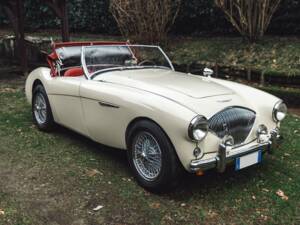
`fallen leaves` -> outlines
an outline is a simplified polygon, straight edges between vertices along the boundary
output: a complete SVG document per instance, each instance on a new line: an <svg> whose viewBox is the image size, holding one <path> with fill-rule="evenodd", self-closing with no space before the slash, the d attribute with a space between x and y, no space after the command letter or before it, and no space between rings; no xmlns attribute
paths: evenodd
<svg viewBox="0 0 300 225"><path fill-rule="evenodd" d="M160 203L151 203L150 206L150 208L155 209L159 209L160 207Z"/></svg>
<svg viewBox="0 0 300 225"><path fill-rule="evenodd" d="M208 217L210 218L214 218L218 216L218 213L212 210L209 210L207 214Z"/></svg>
<svg viewBox="0 0 300 225"><path fill-rule="evenodd" d="M262 191L265 192L269 192L269 190L265 188L263 188Z"/></svg>
<svg viewBox="0 0 300 225"><path fill-rule="evenodd" d="M0 88L0 93L16 93L17 91L17 89L9 88L2 88L1 90Z"/></svg>
<svg viewBox="0 0 300 225"><path fill-rule="evenodd" d="M279 189L276 193L277 195L278 196L282 198L280 199L287 201L289 199L288 196L287 197L283 191Z"/></svg>
<svg viewBox="0 0 300 225"><path fill-rule="evenodd" d="M122 178L123 181L128 182L126 181L131 182L131 179L129 178Z"/></svg>
<svg viewBox="0 0 300 225"><path fill-rule="evenodd" d="M93 211L98 211L104 207L105 206L99 205L97 207L93 208Z"/></svg>
<svg viewBox="0 0 300 225"><path fill-rule="evenodd" d="M92 177L96 176L98 174L102 175L103 174L99 171L95 169L91 169L93 170L87 170L86 172L87 176Z"/></svg>

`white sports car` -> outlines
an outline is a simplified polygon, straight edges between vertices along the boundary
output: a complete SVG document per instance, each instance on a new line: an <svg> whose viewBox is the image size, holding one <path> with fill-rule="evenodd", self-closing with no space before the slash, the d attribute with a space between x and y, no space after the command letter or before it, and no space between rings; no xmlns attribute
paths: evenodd
<svg viewBox="0 0 300 225"><path fill-rule="evenodd" d="M28 100L32 105L32 111L34 122L40 130L49 131L57 124L64 126L105 145L127 150L129 164L139 184L152 191L165 191L175 186L180 179L180 175L184 170L200 175L206 170L213 168L220 172L224 172L229 163L235 163L235 169L238 170L261 162L263 153L270 151L270 147L280 137L279 132L280 122L286 117L287 107L281 100L269 94L244 85L211 77L213 71L204 69L204 76L176 72L170 60L159 46L132 45L118 42L76 42L74 43L53 43L53 51L48 58L49 68L38 68L31 73L26 82L26 93Z"/></svg>

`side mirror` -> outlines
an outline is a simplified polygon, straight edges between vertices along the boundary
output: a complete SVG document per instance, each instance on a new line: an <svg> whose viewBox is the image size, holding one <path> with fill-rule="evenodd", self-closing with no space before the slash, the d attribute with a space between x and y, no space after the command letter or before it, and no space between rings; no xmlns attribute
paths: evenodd
<svg viewBox="0 0 300 225"><path fill-rule="evenodd" d="M207 77L211 77L214 73L215 72L211 69L207 68L205 68L203 72L203 75Z"/></svg>

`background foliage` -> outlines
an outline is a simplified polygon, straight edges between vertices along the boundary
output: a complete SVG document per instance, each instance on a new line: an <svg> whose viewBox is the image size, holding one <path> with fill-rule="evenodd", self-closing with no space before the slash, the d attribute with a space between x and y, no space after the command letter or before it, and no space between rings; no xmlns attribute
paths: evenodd
<svg viewBox="0 0 300 225"><path fill-rule="evenodd" d="M182 35L225 34L234 34L236 31L232 28L231 24L227 22L221 10L214 5L214 0L184 0L178 17L171 33ZM72 31L81 31L105 34L114 34L118 33L118 28L112 16L109 11L109 0L68 0L68 7L70 27ZM267 33L275 35L300 35L300 0L282 0L279 10L275 14ZM32 31L39 29L57 29L60 22L54 15L50 8L38 0L25 0L26 4L26 22L27 30ZM6 25L8 22L3 13L0 5L0 26Z"/></svg>

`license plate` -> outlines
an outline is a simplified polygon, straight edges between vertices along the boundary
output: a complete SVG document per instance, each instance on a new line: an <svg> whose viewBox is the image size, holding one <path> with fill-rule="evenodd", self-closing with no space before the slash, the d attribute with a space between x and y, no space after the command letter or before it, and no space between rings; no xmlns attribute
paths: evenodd
<svg viewBox="0 0 300 225"><path fill-rule="evenodd" d="M235 166L235 170L239 170L250 166L256 164L260 163L262 160L262 151L260 150L258 151L253 153L237 158L236 157Z"/></svg>

